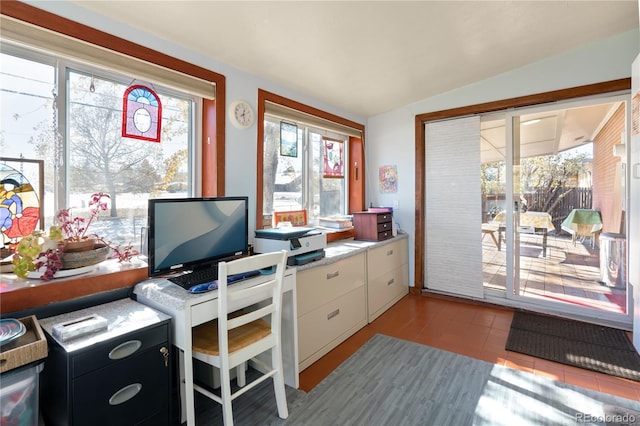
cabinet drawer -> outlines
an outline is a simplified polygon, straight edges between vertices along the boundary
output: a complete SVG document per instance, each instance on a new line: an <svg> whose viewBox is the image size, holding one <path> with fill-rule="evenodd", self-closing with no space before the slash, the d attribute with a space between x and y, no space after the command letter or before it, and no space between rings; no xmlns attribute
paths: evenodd
<svg viewBox="0 0 640 426"><path fill-rule="evenodd" d="M369 280L375 278L395 269L401 265L408 264L408 239L403 239L369 250L367 259L368 269L368 276Z"/></svg>
<svg viewBox="0 0 640 426"><path fill-rule="evenodd" d="M393 236L392 230L387 230L389 231L378 232L377 239L379 241L381 241L392 238Z"/></svg>
<svg viewBox="0 0 640 426"><path fill-rule="evenodd" d="M378 223L377 227L378 233L382 233L387 231L391 232L392 230L392 222L381 222L383 223Z"/></svg>
<svg viewBox="0 0 640 426"><path fill-rule="evenodd" d="M301 316L340 297L356 288L364 286L365 274L365 254L361 253L341 260L331 264L312 268L297 273L297 300L298 316Z"/></svg>
<svg viewBox="0 0 640 426"><path fill-rule="evenodd" d="M158 374L166 371L163 355L160 351L161 347L168 347L168 341L135 355L123 362L108 366L73 380L73 424L80 425L135 425L156 414L161 410L164 415L159 417L164 419L163 424L168 424L169 414L167 399L169 392L169 384L166 374Z"/></svg>
<svg viewBox="0 0 640 426"><path fill-rule="evenodd" d="M168 324L162 325L138 332L128 334L119 338L97 345L92 349L73 357L70 377L76 378L82 375L136 355L145 350L167 341L168 331Z"/></svg>
<svg viewBox="0 0 640 426"><path fill-rule="evenodd" d="M387 222L391 223L392 219L392 214L390 213L380 213L376 215L376 221L379 223Z"/></svg>
<svg viewBox="0 0 640 426"><path fill-rule="evenodd" d="M360 287L343 296L308 313L299 317L298 322L299 361L304 361L316 352L326 346L358 324L366 321L366 298L364 287ZM334 347L330 346L327 351Z"/></svg>
<svg viewBox="0 0 640 426"><path fill-rule="evenodd" d="M374 279L370 279L368 283L368 297L369 321L378 316L377 311L391 303L400 297L408 293L408 265L403 265L395 269Z"/></svg>

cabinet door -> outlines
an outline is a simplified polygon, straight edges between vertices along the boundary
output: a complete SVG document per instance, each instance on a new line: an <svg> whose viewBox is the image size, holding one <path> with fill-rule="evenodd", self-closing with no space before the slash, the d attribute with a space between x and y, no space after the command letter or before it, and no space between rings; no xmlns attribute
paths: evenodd
<svg viewBox="0 0 640 426"><path fill-rule="evenodd" d="M156 414L160 411L164 414L158 417L166 420L164 424L168 424L169 418L169 386L168 371L161 348L170 346L166 343L149 349L124 361L113 364L73 380L73 425L117 425L121 426L137 424Z"/></svg>

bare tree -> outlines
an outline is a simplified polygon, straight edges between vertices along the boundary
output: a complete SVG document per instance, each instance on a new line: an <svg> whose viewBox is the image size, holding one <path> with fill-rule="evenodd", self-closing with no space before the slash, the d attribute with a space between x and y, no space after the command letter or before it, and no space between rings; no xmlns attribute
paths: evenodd
<svg viewBox="0 0 640 426"><path fill-rule="evenodd" d="M264 149L263 200L263 211L271 212L274 208L274 194L279 154L280 128L276 124L266 121L264 129L265 132Z"/></svg>

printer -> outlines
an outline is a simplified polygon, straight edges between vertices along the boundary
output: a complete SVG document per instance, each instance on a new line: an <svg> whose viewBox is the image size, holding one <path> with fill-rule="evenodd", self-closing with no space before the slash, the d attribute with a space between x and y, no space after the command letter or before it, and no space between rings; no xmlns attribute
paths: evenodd
<svg viewBox="0 0 640 426"><path fill-rule="evenodd" d="M285 227L281 228L275 228L259 229L255 230L255 234L254 253L264 253L285 250L288 252L287 264L290 266L301 265L324 258L327 241L325 232L307 227Z"/></svg>

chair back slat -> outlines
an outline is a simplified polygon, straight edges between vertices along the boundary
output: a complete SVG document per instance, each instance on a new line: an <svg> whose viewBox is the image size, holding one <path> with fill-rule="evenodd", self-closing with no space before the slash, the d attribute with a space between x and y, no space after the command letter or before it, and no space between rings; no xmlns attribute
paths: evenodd
<svg viewBox="0 0 640 426"><path fill-rule="evenodd" d="M237 317L228 319L227 326L228 330L236 328L267 316L274 312L274 307L272 303L268 305Z"/></svg>

